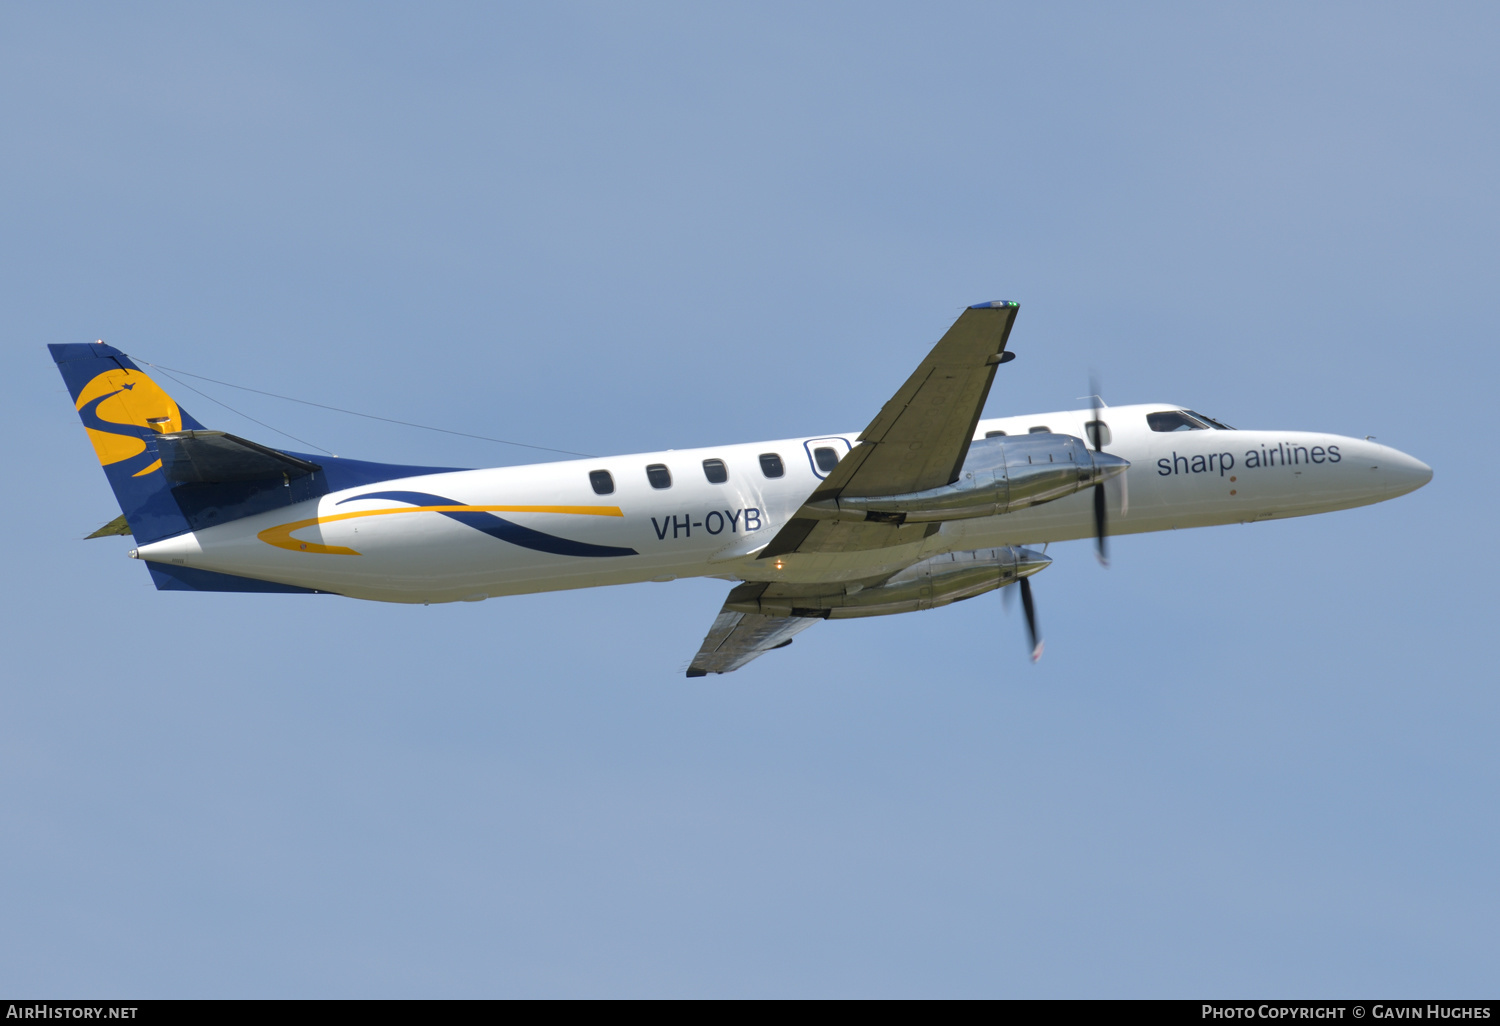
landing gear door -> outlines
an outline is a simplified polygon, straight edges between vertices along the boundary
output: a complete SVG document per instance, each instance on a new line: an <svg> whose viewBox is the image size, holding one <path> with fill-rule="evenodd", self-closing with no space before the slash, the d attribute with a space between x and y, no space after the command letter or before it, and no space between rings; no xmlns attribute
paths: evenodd
<svg viewBox="0 0 1500 1026"><path fill-rule="evenodd" d="M850 450L851 446L847 439L840 437L825 437L808 440L803 444L813 473L820 479L826 478L836 465Z"/></svg>

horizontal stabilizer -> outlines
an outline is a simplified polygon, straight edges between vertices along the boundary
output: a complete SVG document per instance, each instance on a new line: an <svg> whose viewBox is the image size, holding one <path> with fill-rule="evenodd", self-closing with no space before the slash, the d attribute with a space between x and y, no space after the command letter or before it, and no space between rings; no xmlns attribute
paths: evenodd
<svg viewBox="0 0 1500 1026"><path fill-rule="evenodd" d="M189 483L196 484L223 483L302 477L322 469L319 465L221 431L191 430L159 435L155 439L164 477L175 484Z"/></svg>
<svg viewBox="0 0 1500 1026"><path fill-rule="evenodd" d="M122 514L89 535L85 536L85 540L109 536L129 536L132 532L125 516Z"/></svg>

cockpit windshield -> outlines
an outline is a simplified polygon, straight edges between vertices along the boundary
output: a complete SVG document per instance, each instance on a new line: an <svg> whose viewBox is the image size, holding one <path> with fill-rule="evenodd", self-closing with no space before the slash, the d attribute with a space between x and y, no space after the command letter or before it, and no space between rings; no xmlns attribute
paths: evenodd
<svg viewBox="0 0 1500 1026"><path fill-rule="evenodd" d="M1146 416L1150 429L1157 432L1171 432L1189 430L1207 430L1211 429L1232 430L1228 425L1192 411L1184 410L1174 410L1151 413Z"/></svg>

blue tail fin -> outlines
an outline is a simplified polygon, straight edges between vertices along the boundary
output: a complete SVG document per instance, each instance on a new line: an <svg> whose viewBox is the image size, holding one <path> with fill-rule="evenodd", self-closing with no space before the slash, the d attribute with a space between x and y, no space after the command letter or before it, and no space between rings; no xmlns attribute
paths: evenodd
<svg viewBox="0 0 1500 1026"><path fill-rule="evenodd" d="M154 441L156 434L203 428L158 385L117 348L101 344L55 344L49 346L129 526L138 541L145 543L189 530L188 521L172 497L170 484L161 472L162 463Z"/></svg>
<svg viewBox="0 0 1500 1026"><path fill-rule="evenodd" d="M213 474L213 466L224 466L224 459L207 461L208 473L184 457L183 445L195 446L199 454L222 444L218 439L199 440L181 433L204 431L203 425L189 415L152 379L119 350L101 343L89 344L55 344L49 346L134 537L143 544L299 502L348 487L455 469L382 464L336 458L284 454L305 465L292 475L275 471L266 476L244 472L244 460L229 473ZM230 457L280 452L213 431L233 444Z"/></svg>

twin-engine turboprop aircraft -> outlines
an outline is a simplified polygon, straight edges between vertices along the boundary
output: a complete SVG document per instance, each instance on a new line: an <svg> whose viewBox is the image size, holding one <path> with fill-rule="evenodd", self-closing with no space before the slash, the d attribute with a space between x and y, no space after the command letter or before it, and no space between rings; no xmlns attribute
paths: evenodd
<svg viewBox="0 0 1500 1026"><path fill-rule="evenodd" d="M1305 432L1239 430L1175 404L1148 404L980 420L997 368L1014 356L1006 348L1018 304L998 301L968 308L863 432L482 470L390 465L286 452L202 427L124 354L102 343L49 346L124 513L99 533L132 534L159 590L331 593L380 601L428 603L697 576L737 581L687 671L689 677L733 671L822 619L884 615L938 607L1019 582L1036 658L1041 650L1029 578L1051 562L1031 545L1094 536L1103 559L1106 535L1300 516L1378 502L1416 489L1432 478L1423 462L1370 440Z"/></svg>

